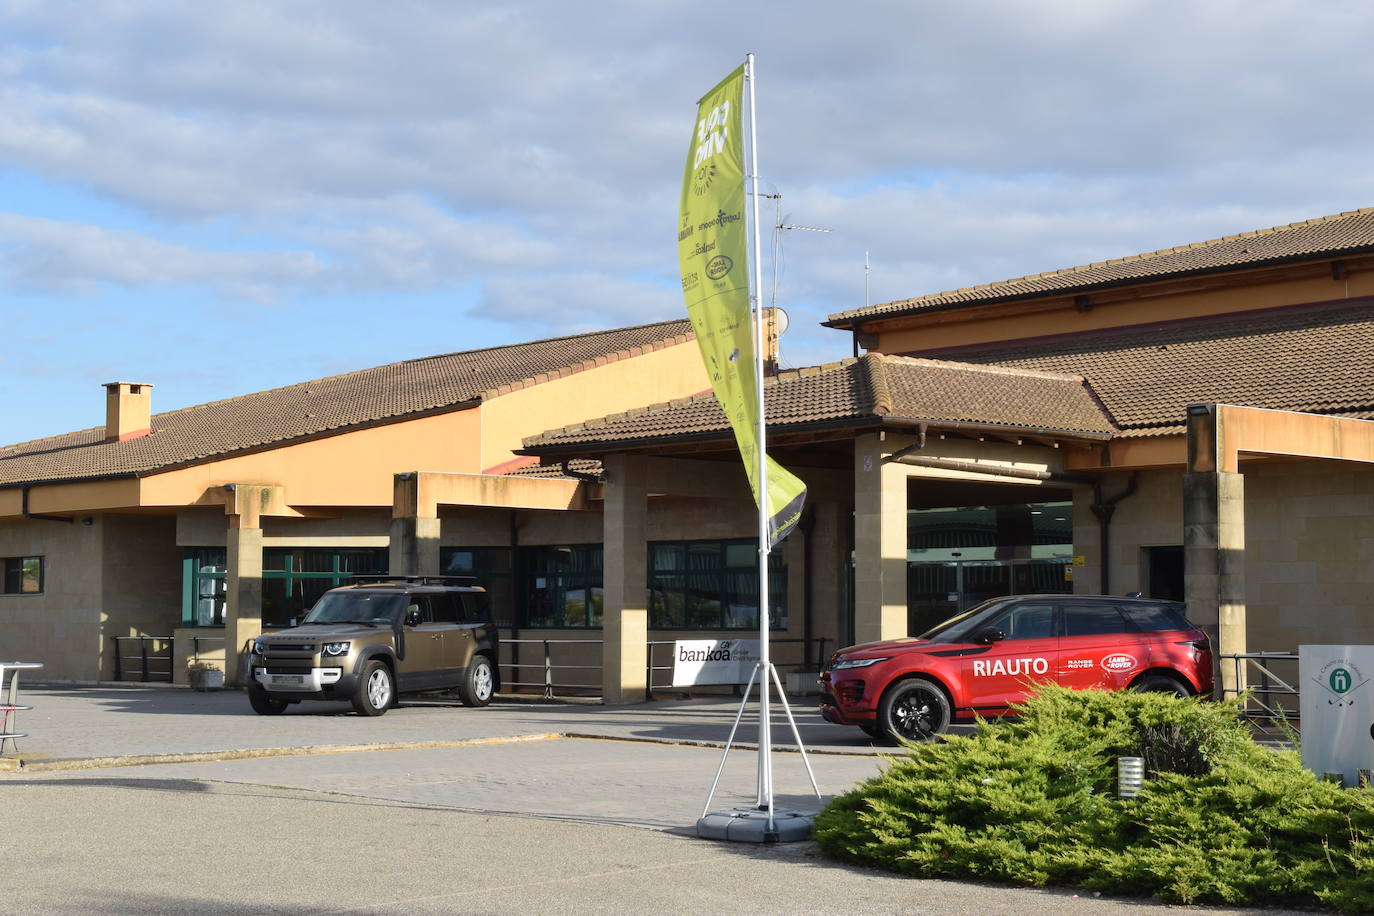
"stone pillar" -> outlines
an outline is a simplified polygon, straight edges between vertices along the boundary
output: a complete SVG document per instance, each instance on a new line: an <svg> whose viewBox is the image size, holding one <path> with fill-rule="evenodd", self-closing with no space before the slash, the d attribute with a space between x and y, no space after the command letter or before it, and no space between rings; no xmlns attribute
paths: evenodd
<svg viewBox="0 0 1374 916"><path fill-rule="evenodd" d="M1229 441L1223 418L1224 414L1215 403L1189 405L1187 415L1187 442L1188 470L1184 478L1185 595L1190 619L1209 634L1215 655L1246 653L1244 490L1236 450ZM1224 696L1245 688L1244 665L1238 680L1234 663L1218 661L1218 685Z"/></svg>
<svg viewBox="0 0 1374 916"><path fill-rule="evenodd" d="M230 515L227 536L227 569L225 623L225 686L240 687L247 683L243 668L253 640L262 633L262 576L263 534L256 512Z"/></svg>
<svg viewBox="0 0 1374 916"><path fill-rule="evenodd" d="M1243 474L1232 472L1205 471L1186 474L1184 480L1185 595L1190 619L1208 633L1216 655L1246 653L1246 613L1244 571L1245 554ZM1219 663L1220 684L1228 695L1246 685L1237 682L1234 663Z"/></svg>
<svg viewBox="0 0 1374 916"><path fill-rule="evenodd" d="M604 458L605 474L603 588L603 701L608 704L639 703L645 699L648 644L647 577L647 473L644 460L638 456L611 455Z"/></svg>
<svg viewBox="0 0 1374 916"><path fill-rule="evenodd" d="M390 528L389 551L389 573L396 575L438 575L440 571L440 543L441 525L437 515L437 507L422 495L419 474L411 472L395 474L393 494L393 515Z"/></svg>
<svg viewBox="0 0 1374 916"><path fill-rule="evenodd" d="M855 505L854 638L857 643L907 636L907 474L902 465L881 460L892 451L875 433L860 435L855 441L854 490Z"/></svg>

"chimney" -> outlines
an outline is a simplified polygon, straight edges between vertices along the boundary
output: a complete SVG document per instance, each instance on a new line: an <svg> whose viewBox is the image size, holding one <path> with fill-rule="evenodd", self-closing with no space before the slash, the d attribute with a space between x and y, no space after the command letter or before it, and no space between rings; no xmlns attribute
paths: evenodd
<svg viewBox="0 0 1374 916"><path fill-rule="evenodd" d="M141 437L150 434L151 402L151 384L113 382L104 384L106 391L106 442L124 441Z"/></svg>

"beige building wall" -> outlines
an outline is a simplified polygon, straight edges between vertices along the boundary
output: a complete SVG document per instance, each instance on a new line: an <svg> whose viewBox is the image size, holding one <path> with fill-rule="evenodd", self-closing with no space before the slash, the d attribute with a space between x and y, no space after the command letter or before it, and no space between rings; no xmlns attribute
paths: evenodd
<svg viewBox="0 0 1374 916"><path fill-rule="evenodd" d="M44 669L33 672L29 680L96 680L100 662L104 520L95 515L89 527L80 521L70 524L38 520L0 521L0 557L41 556L44 561L44 592L34 595L0 594L0 659L43 663Z"/></svg>
<svg viewBox="0 0 1374 916"><path fill-rule="evenodd" d="M1374 467L1334 461L1252 461L1242 463L1245 491L1247 645L1248 651L1293 651L1304 643L1374 644ZM1111 593L1149 590L1146 548L1183 545L1182 470L1157 470L1141 472L1138 492L1119 504L1111 529ZM1089 509L1090 492L1075 498L1075 553L1085 557L1085 565L1075 571L1075 592L1094 594L1100 590L1097 524ZM1126 474L1112 474L1105 489L1109 496L1124 486Z"/></svg>
<svg viewBox="0 0 1374 916"><path fill-rule="evenodd" d="M491 398L482 405L481 462L477 470L489 468L514 459L513 450L521 447L523 438L583 421L689 396L708 389L710 384L695 340L616 361Z"/></svg>
<svg viewBox="0 0 1374 916"><path fill-rule="evenodd" d="M181 615L181 551L175 544L175 519L170 516L107 515L103 519L104 546L102 562L102 639L99 646L99 670L101 679L108 680L114 677L115 636L170 636L179 624Z"/></svg>

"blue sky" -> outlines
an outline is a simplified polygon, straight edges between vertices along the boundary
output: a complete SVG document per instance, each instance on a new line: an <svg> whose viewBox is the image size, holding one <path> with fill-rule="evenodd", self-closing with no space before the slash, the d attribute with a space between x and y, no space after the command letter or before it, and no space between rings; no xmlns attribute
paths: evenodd
<svg viewBox="0 0 1374 916"><path fill-rule="evenodd" d="M674 210L697 98L752 50L758 53L761 173L792 223L831 229L829 234L785 232L778 302L792 314L783 362L800 366L849 355L848 337L819 327L826 315L863 304L865 252L871 261L870 301L882 302L1289 222L1374 204L1368 161L1374 127L1361 115L1374 64L1363 43L1374 27L1374 8L1354 2L990 2L756 3L602 2L595 15L572 3L311 0L217 4L0 0L0 382L15 408L0 414L0 444L19 442L103 423L103 381L151 382L156 412L406 358L678 317Z"/></svg>

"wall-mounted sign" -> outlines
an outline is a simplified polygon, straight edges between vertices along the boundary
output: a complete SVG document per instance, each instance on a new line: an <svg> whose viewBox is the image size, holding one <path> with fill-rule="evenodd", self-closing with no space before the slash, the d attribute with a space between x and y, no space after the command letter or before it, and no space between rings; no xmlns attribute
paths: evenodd
<svg viewBox="0 0 1374 916"><path fill-rule="evenodd" d="M760 659L760 640L729 639L709 640L680 640L675 643L673 686L715 685L746 684Z"/></svg>
<svg viewBox="0 0 1374 916"><path fill-rule="evenodd" d="M1299 689L1302 732L1301 751L1303 766L1317 774L1340 773L1346 786L1357 786L1360 770L1374 769L1374 682L1374 646L1324 645L1304 645L1299 647Z"/></svg>

